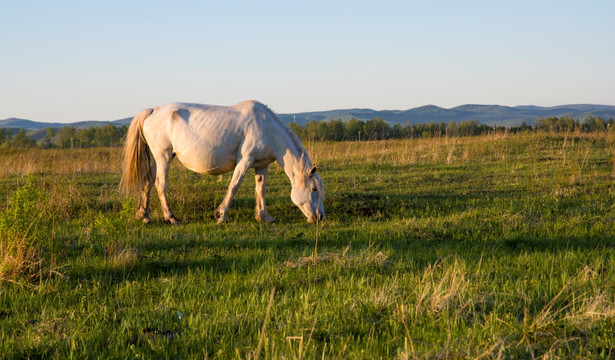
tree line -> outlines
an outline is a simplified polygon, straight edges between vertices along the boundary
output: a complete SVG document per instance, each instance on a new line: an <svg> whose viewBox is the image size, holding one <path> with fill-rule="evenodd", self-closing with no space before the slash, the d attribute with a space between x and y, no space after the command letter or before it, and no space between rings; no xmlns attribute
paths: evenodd
<svg viewBox="0 0 615 360"><path fill-rule="evenodd" d="M346 122L339 119L324 121L318 121L312 120L303 126L293 122L288 125L302 140L319 141L353 141L453 136L474 136L496 132L510 132L515 133L528 131L571 132L577 131L588 132L615 130L615 120L612 118L607 121L599 117L588 116L582 122L568 117L556 117L538 118L533 126L525 123L511 127L483 125L476 120L468 120L457 123L453 121L448 123L440 122L430 122L422 124L412 124L408 123L404 125L397 123L392 126L379 117L364 121L353 118ZM29 135L22 129L14 134L8 129L0 128L0 148L26 148L30 147L49 148L71 148L114 147L122 145L127 132L128 126L118 127L110 124L100 127L90 127L86 129L81 129L68 126L57 129L49 128Z"/></svg>
<svg viewBox="0 0 615 360"><path fill-rule="evenodd" d="M9 147L18 148L29 148L33 147L46 148L80 148L103 147L115 147L123 145L126 135L128 127L124 126L119 127L109 124L99 127L95 127L91 126L85 129L81 129L69 126L56 129L52 128L47 128L28 135L25 130L21 129L14 135L7 129L0 128L0 148L5 148Z"/></svg>
<svg viewBox="0 0 615 360"><path fill-rule="evenodd" d="M556 117L538 118L533 126L524 122L520 125L510 127L500 126L492 126L480 123L476 120L467 120L459 123L452 121L448 123L440 122L431 122L420 124L412 124L408 122L404 125L398 123L391 126L385 121L379 117L365 121L354 119L344 122L340 119L325 121L318 121L312 120L303 126L293 122L289 124L292 130L303 140L321 141L366 140L374 140L431 137L452 136L473 136L496 132L502 132L549 131L553 132L576 131L590 132L614 129L615 120L612 118L607 121L599 117L588 116L582 121L576 120L569 117Z"/></svg>

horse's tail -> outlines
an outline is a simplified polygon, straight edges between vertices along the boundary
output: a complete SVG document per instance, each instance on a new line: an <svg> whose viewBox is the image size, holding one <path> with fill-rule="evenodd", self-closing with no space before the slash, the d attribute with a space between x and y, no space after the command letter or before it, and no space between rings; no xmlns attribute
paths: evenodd
<svg viewBox="0 0 615 360"><path fill-rule="evenodd" d="M126 194L141 190L145 181L154 182L154 175L151 170L153 163L153 156L143 134L143 124L146 118L152 114L153 109L145 109L135 116L132 121L128 130L123 152L123 174L120 183L120 189Z"/></svg>

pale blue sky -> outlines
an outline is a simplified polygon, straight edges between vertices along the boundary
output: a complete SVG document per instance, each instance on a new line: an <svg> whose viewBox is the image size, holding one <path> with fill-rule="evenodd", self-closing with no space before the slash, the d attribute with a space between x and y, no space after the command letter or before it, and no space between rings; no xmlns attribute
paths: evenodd
<svg viewBox="0 0 615 360"><path fill-rule="evenodd" d="M0 119L18 117L41 121L112 120L133 115L141 109L176 101L231 105L245 99L258 99L282 113L343 108L405 109L430 104L449 108L467 103L512 105L550 105L587 103L615 105L615 0L543 1L331 1L129 1L0 1Z"/></svg>

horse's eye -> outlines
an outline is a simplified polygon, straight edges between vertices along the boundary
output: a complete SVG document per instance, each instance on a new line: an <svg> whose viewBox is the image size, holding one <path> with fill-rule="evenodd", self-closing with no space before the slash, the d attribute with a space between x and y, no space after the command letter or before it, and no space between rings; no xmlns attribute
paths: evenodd
<svg viewBox="0 0 615 360"><path fill-rule="evenodd" d="M316 187L312 187L312 191L316 192L317 190L317 188Z"/></svg>

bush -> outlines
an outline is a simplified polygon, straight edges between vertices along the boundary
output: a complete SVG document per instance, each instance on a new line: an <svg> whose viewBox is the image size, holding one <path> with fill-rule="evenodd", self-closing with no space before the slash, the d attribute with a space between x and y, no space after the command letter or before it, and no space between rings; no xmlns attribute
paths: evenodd
<svg viewBox="0 0 615 360"><path fill-rule="evenodd" d="M126 237L131 238L134 234L134 228L126 226L131 223L138 223L133 214L134 209L137 205L133 199L124 199L122 202L122 208L119 213L115 213L110 216L106 215L102 212L98 213L94 220L94 228L97 235L97 241L105 255L105 259L113 264L124 263L128 260L133 261L136 254L133 249L124 242Z"/></svg>
<svg viewBox="0 0 615 360"><path fill-rule="evenodd" d="M22 278L32 278L36 275L37 271L42 269L45 238L49 237L52 220L50 218L46 208L47 198L43 191L37 188L35 178L31 175L27 180L26 184L16 190L14 194L10 197L9 206L4 212L0 213L0 282L8 281L13 282Z"/></svg>

